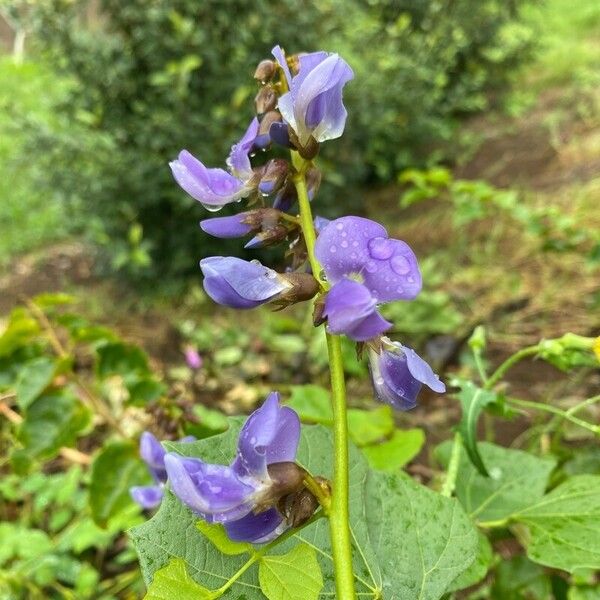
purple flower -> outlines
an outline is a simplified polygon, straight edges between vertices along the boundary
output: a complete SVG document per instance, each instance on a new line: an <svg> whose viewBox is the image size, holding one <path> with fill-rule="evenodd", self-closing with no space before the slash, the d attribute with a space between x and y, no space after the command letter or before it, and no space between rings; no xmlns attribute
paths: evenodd
<svg viewBox="0 0 600 600"><path fill-rule="evenodd" d="M180 152L178 159L169 163L174 177L179 185L189 194L201 203L209 210L218 210L227 204L237 201L248 196L255 189L257 185L248 155L252 148L255 139L258 133L258 120L254 118L240 141L232 146L227 163L233 175L222 169L216 168L208 169L196 158L186 150Z"/></svg>
<svg viewBox="0 0 600 600"><path fill-rule="evenodd" d="M272 466L294 462L300 435L300 424L298 416L292 409L280 406L278 393L271 393L262 406L249 417L239 435L237 455L229 466L208 464L197 458L186 458L173 453L166 454L165 463L171 488L174 494L195 513L207 521L223 523L231 539L262 543L277 537L287 526L279 512L274 507L282 492L278 481L271 475L277 471Z"/></svg>
<svg viewBox="0 0 600 600"><path fill-rule="evenodd" d="M369 365L373 384L376 394L381 401L399 410L408 410L415 407L417 396L423 384L427 385L432 390L439 393L445 392L445 386L427 363L412 349L397 342L392 342L386 337L382 338L383 347L379 353L373 349L369 349Z"/></svg>
<svg viewBox="0 0 600 600"><path fill-rule="evenodd" d="M384 319L377 310L377 303L367 288L362 284L352 280L344 278L335 284L326 295L323 316L327 317L328 329L332 334L344 334L356 341L366 341L379 335L388 329L392 324Z"/></svg>
<svg viewBox="0 0 600 600"><path fill-rule="evenodd" d="M130 494L134 501L140 505L143 509L151 509L157 507L161 502L163 495L163 487L167 480L167 473L164 460L166 452L160 443L154 435L146 431L141 434L139 450L141 458L146 464L151 475L155 482L155 485L145 486L135 486L130 488ZM179 441L184 442L191 442L196 440L193 436L186 436Z"/></svg>
<svg viewBox="0 0 600 600"><path fill-rule="evenodd" d="M342 101L342 92L344 85L354 77L353 71L345 61L336 54L329 54L325 52L315 52L299 56L299 70L297 75L292 77L281 47L277 46L271 51L283 70L290 90L279 98L278 107L283 117L295 132L301 147L307 146L311 137L320 142L340 137L344 129L347 113Z"/></svg>
<svg viewBox="0 0 600 600"><path fill-rule="evenodd" d="M200 261L200 267L205 277L203 283L205 291L216 303L233 308L246 309L255 307L275 299L282 293L291 289L291 284L278 273L256 261L247 261L234 257L223 257L217 256L206 258Z"/></svg>
<svg viewBox="0 0 600 600"><path fill-rule="evenodd" d="M403 241L389 238L384 227L373 221L360 217L348 216L331 221L319 233L315 247L315 254L322 266L328 281L332 286L325 300L325 310L330 330L334 333L342 333L358 341L365 341L371 333L374 338L392 325L383 319L377 311L377 304L398 300L410 300L420 292L422 282L416 257L408 245Z"/></svg>
<svg viewBox="0 0 600 600"><path fill-rule="evenodd" d="M195 370L201 368L203 364L203 360L201 356L195 348L191 347L187 347L184 352L186 363L190 368Z"/></svg>

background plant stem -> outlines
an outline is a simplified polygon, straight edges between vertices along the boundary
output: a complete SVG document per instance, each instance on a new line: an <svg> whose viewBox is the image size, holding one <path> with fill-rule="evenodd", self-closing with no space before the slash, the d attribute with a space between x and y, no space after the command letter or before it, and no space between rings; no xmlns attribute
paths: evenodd
<svg viewBox="0 0 600 600"><path fill-rule="evenodd" d="M334 471L332 497L329 518L336 589L336 597L341 600L353 600L355 597L351 539L349 525L349 489L348 436L345 381L341 348L341 341L339 337L326 334L329 358L334 424ZM320 281L321 267L314 254L314 247L316 239L311 208L304 175L305 164L296 153L292 153L292 161L297 171L294 181L298 196L301 226L313 275Z"/></svg>

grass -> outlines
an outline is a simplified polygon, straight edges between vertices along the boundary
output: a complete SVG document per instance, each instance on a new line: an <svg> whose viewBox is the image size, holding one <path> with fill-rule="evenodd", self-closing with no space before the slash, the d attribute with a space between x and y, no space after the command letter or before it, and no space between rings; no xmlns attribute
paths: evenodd
<svg viewBox="0 0 600 600"><path fill-rule="evenodd" d="M23 128L25 122L32 126L56 126L55 117L51 110L52 103L67 90L67 83L59 79L44 65L28 62L21 65L15 64L10 57L0 57L0 232L0 265L6 264L10 258L17 254L29 251L61 238L67 235L69 219L59 199L36 186L36 166L35 155L24 153L25 136Z"/></svg>

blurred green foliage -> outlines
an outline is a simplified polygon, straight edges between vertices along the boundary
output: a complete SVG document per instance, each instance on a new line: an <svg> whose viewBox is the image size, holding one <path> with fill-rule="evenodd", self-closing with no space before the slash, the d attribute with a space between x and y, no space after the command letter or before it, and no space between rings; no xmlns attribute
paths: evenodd
<svg viewBox="0 0 600 600"><path fill-rule="evenodd" d="M230 145L239 137L250 117L255 85L251 76L254 67L278 42L291 52L322 48L342 54L355 70L356 82L348 87L347 100L350 117L343 141L323 149L321 165L326 172L324 197L332 206L341 188L353 189L357 183L389 180L399 168L423 160L434 141L451 139L456 116L486 107L485 89L501 80L530 43L529 30L517 21L517 4L502 0L416 1L362 0L303 3L297 0L242 2L236 0L197 2L192 0L119 2L103 0L95 14L82 2L51 0L38 8L39 44L58 68L79 82L61 108L73 124L73 131L59 135L37 131L34 139L38 160L61 164L64 168L47 170L44 179L70 199L84 204L89 214L100 217L101 227L95 228L96 240L104 243L112 258L112 266L140 275L154 273L178 275L195 270L194 256L206 255L208 240L189 225L200 214L193 201L174 184L166 163L185 147L210 165L222 165ZM348 208L358 200L356 192L345 192ZM333 152L342 170L330 174Z"/></svg>

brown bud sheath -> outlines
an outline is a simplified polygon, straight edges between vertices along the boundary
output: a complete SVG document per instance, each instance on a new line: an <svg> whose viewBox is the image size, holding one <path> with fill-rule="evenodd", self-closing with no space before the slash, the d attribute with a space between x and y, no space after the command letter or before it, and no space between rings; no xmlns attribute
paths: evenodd
<svg viewBox="0 0 600 600"><path fill-rule="evenodd" d="M269 83L260 89L254 99L256 112L260 116L267 112L272 111L277 107L277 95L273 87Z"/></svg>
<svg viewBox="0 0 600 600"><path fill-rule="evenodd" d="M254 78L262 83L268 81L272 78L276 71L277 66L275 62L267 59L260 62L257 67L254 74Z"/></svg>
<svg viewBox="0 0 600 600"><path fill-rule="evenodd" d="M316 295L320 288L318 281L309 273L296 273L283 273L278 275L284 280L291 284L290 289L282 293L277 299L277 303L281 303L286 306L311 299Z"/></svg>

